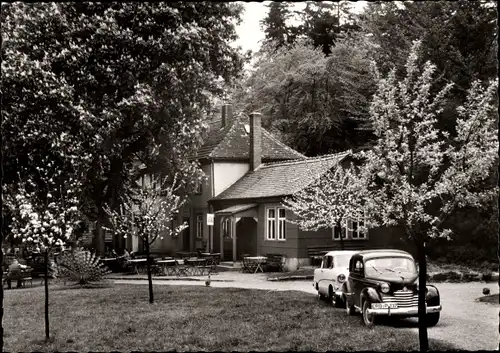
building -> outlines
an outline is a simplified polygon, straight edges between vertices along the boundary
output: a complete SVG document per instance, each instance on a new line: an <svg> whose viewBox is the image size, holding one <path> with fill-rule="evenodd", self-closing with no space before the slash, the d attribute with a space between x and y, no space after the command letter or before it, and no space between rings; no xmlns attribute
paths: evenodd
<svg viewBox="0 0 500 353"><path fill-rule="evenodd" d="M172 253L179 251L194 251L200 249L221 253L224 260L239 261L243 254L256 255L277 254L286 255L288 268L293 268L298 264L310 264L308 248L322 246L340 250L340 233L329 229L313 232L304 231L289 221L294 218L293 213L282 206L283 199L304 188L314 180L333 168L340 166L348 160L350 151L320 157L308 158L280 142L261 126L260 114L245 115L241 114L233 118L230 105L224 105L221 118L212 121L204 144L192 158L198 160L209 179L179 212L177 222L187 222L190 226L179 236L157 240L150 249L155 252ZM344 248L349 249L392 247L402 247L398 231L386 229L370 229L366 234L356 229L357 220L348 220L345 225ZM207 225L207 214L214 214L214 226Z"/></svg>

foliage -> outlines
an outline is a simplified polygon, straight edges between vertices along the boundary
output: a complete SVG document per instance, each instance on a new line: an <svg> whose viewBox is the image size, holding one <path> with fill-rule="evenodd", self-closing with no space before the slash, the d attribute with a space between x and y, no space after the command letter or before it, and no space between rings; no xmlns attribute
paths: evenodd
<svg viewBox="0 0 500 353"><path fill-rule="evenodd" d="M135 194L130 199L125 201L119 212L112 209L108 206L104 208L110 219L112 227L112 231L116 234L124 238L130 235L135 234L142 239L144 244L147 258L147 267L149 290L149 302L154 303L151 266L150 247L154 241L160 237L177 235L189 225L185 223L175 227L173 220L186 200L186 196L179 194L183 184L175 174L172 182L166 178L162 179L153 176L151 182L144 185L136 190Z"/></svg>
<svg viewBox="0 0 500 353"><path fill-rule="evenodd" d="M20 239L24 242L33 245L41 251L50 251L56 246L63 246L72 236L73 228L79 224L78 209L78 200L70 188L66 190L61 185L59 190L53 190L54 197L51 192L45 192L46 203L41 203L39 199L36 195L36 191L29 191L25 184L21 184L22 186L18 189L16 194L10 193L6 195L6 202L10 210L14 215L10 226L13 236Z"/></svg>
<svg viewBox="0 0 500 353"><path fill-rule="evenodd" d="M493 1L457 1L451 2L439 1L429 2L407 2L401 3L387 2L370 3L365 7L360 24L378 49L373 55L382 73L388 73L394 66L397 70L395 75L400 79L404 74L404 66L413 40L418 39L422 41L418 60L422 63L429 60L436 65L431 90L435 93L452 81L453 85L443 107L443 112L438 116L437 127L453 136L458 131L456 113L459 106L465 104L470 83L479 79L484 86L492 79L497 78L497 11ZM491 248L490 234L497 234L498 221L490 217L491 213L498 214L497 201L492 201L491 212L481 212L471 222L468 209L458 210L456 215L445 220L445 227L454 231L454 239L463 239L471 237L475 240L473 245L486 251ZM494 168L484 173L495 176Z"/></svg>
<svg viewBox="0 0 500 353"><path fill-rule="evenodd" d="M318 178L305 188L299 191L290 197L284 200L283 205L292 211L297 218L292 221L299 225L303 229L309 231L314 231L323 228L330 228L339 227L342 222L349 218L356 219L364 217L359 208L359 203L362 202L362 198L358 191L360 188L359 182L354 166L346 167L338 166Z"/></svg>
<svg viewBox="0 0 500 353"><path fill-rule="evenodd" d="M394 69L384 78L379 78L377 90L370 106L370 123L376 138L371 149L357 153L362 163L358 174L355 169L348 179L344 171L327 175L324 181L319 181L297 194L298 200L291 204L305 226L329 225L330 220L338 221L339 215L347 216L356 207L359 213L366 211L370 215L367 226L399 226L404 230L406 238L412 241L417 246L419 266L419 284L424 287L426 282L426 244L431 239L441 237L449 239L451 235L450 229L443 227L447 219L456 209L465 207L482 208L498 195L498 188L487 171L494 170L498 163L498 126L494 117L497 82L491 82L486 88L478 81L472 82L465 103L456 109L457 131L452 135L437 128L437 122L451 87L451 83L433 95L432 85L435 66L429 62L425 63L421 70L418 64L418 50L421 43L416 40L408 57L405 78L398 80ZM421 350L426 351L428 347L425 317L425 294L422 290L419 294L419 330ZM308 209L316 211L307 214Z"/></svg>
<svg viewBox="0 0 500 353"><path fill-rule="evenodd" d="M404 229L406 237L414 242L418 249L419 273L419 282L422 287L426 285L426 241L438 237L450 238L451 230L443 227L444 222L450 214L458 208L468 206L480 208L498 194L498 187L488 182L491 178L486 171L492 170L497 163L498 140L493 101L497 87L497 81L492 82L485 89L479 81L472 82L465 104L457 108L457 130L454 136L437 128L437 120L451 85L447 85L433 97L431 88L434 65L427 61L420 72L417 62L419 42L415 42L406 63L406 75L399 83L393 69L385 79L380 80L370 108L370 117L377 140L372 149L361 155L365 160L361 178L366 181L366 188L362 192L366 199L363 204L372 216L372 223L387 226L400 226ZM421 291L419 295L419 335L421 351L427 351L428 347L425 307L425 294Z"/></svg>
<svg viewBox="0 0 500 353"><path fill-rule="evenodd" d="M406 62L407 54L411 47L413 40L421 39L422 43L421 61L430 61L436 65L438 88L449 82L455 83L451 93L465 99L470 82L479 79L484 83L496 77L497 69L496 50L497 23L497 12L493 3L488 1L474 2L460 0L452 2L441 1L425 2L406 2L402 4L397 4L393 2L377 2L369 3L362 14L362 26L366 32L371 34L373 40L379 47L377 62L382 72L386 73L393 67L402 68Z"/></svg>
<svg viewBox="0 0 500 353"><path fill-rule="evenodd" d="M264 44L273 42L273 49L278 49L285 45L292 44L295 40L295 35L293 32L293 28L287 22L292 18L293 14L290 8L291 4L287 2L279 2L273 1L266 5L269 9L267 16L263 20L259 21L265 35Z"/></svg>
<svg viewBox="0 0 500 353"><path fill-rule="evenodd" d="M360 28L356 25L350 10L350 6L348 2L342 2L332 3L308 1L300 5L306 5L301 11L293 10L296 4L288 2L270 2L267 6L269 9L268 15L261 21L261 27L265 34L264 44L271 45L271 53L284 46L291 46L301 40L309 39L315 48L320 49L323 54L327 56L332 53L332 49L337 43L340 32L356 31Z"/></svg>
<svg viewBox="0 0 500 353"><path fill-rule="evenodd" d="M239 75L242 65L240 50L229 45L236 37L234 23L240 21L241 5L227 3L94 3L22 3L2 4L2 78L3 110L5 121L4 167L7 175L6 184L15 184L18 173L25 179L46 163L41 157L47 154L66 152L74 144L81 153L70 154L84 157L84 175L76 174L74 179L82 182L81 211L91 219L105 222L104 204L110 204L114 208L135 184L138 159L149 168L172 178L174 174L199 169L185 158L200 145L204 127L203 114L209 107L212 97L222 94L224 85ZM197 180L187 176L185 186L187 193L196 186ZM54 167L65 176L69 175L54 156ZM54 144L64 132L64 147ZM46 134L55 136L46 139Z"/></svg>
<svg viewBox="0 0 500 353"><path fill-rule="evenodd" d="M74 281L81 285L89 284L91 282L97 282L103 280L104 276L110 272L103 264L99 262L99 257L87 251L81 249L77 249L69 253L65 253L58 258L58 263L57 267L58 271L58 277L63 277L72 281Z"/></svg>
<svg viewBox="0 0 500 353"><path fill-rule="evenodd" d="M234 96L235 101L244 101L244 109L248 111L259 110L263 115L263 126L276 133L290 146L308 155L318 155L365 145L370 138L370 133L360 129L365 127L364 121L367 117L370 96L375 89L373 73L370 69L370 56L373 49L363 37L353 35L346 37L333 48L330 56L326 59L319 49L314 49L310 43L298 42L290 47L282 47L271 54L264 49L254 71L240 90Z"/></svg>
<svg viewBox="0 0 500 353"><path fill-rule="evenodd" d="M172 221L180 208L185 203L186 198L181 197L178 193L182 185L176 176L171 184L166 178L162 180L155 177L152 182L145 185L137 189L135 195L132 196L128 202L124 202L119 211L113 210L109 207L105 207L105 211L108 213L112 227L111 230L116 234L125 238L130 235L135 234L141 238L146 244L150 245L157 239L178 234L188 226L185 224L172 228Z"/></svg>
<svg viewBox="0 0 500 353"><path fill-rule="evenodd" d="M372 192L369 196L370 202L366 205L374 210L383 225L403 225L409 236L423 242L429 237L448 236L450 232L439 228L444 220L458 207L470 206L479 207L492 197L496 190L493 185L483 185L489 176L485 171L495 166L498 144L496 123L491 114L494 108L492 104L497 82L492 82L486 89L477 81L472 83L466 104L457 109L457 132L454 138L435 127L446 95L451 88L449 84L431 100L430 89L435 66L426 62L421 73L416 65L419 42L416 42L408 59L406 78L398 83L393 70L386 79L381 79L371 107L371 116L374 132L378 139L374 147L363 155L366 161L364 171Z"/></svg>

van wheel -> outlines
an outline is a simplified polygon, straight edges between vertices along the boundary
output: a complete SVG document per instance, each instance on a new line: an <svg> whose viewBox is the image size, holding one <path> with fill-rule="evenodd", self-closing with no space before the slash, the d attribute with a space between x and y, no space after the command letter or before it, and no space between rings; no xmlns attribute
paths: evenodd
<svg viewBox="0 0 500 353"><path fill-rule="evenodd" d="M362 308L362 312L363 324L364 322L365 326L372 327L375 323L375 315L373 314L369 314L368 311L369 307L370 309L371 303L368 301L370 300L364 300Z"/></svg>

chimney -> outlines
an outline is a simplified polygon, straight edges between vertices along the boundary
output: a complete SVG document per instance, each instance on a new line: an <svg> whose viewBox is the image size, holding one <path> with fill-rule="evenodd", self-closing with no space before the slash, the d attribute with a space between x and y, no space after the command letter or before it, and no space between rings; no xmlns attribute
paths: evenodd
<svg viewBox="0 0 500 353"><path fill-rule="evenodd" d="M223 104L222 106L221 123L221 127L227 126L225 125L228 124L232 118L233 109L232 108L232 104Z"/></svg>
<svg viewBox="0 0 500 353"><path fill-rule="evenodd" d="M250 170L252 171L256 169L261 163L262 154L261 137L261 114L257 112L250 113L250 149L249 153L250 159Z"/></svg>

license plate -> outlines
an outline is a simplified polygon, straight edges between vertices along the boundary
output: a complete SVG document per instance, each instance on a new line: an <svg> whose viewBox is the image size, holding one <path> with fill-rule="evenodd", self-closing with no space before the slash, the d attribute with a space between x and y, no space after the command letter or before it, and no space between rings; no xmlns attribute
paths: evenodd
<svg viewBox="0 0 500 353"><path fill-rule="evenodd" d="M372 308L375 309L387 309L389 308L394 309L398 308L398 305L394 303L372 303Z"/></svg>

